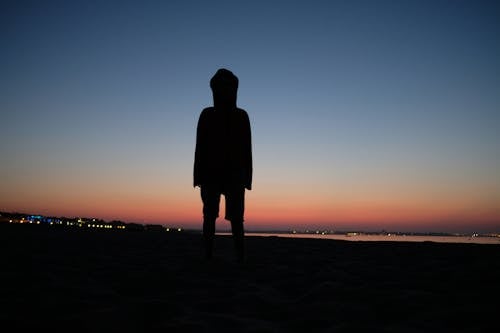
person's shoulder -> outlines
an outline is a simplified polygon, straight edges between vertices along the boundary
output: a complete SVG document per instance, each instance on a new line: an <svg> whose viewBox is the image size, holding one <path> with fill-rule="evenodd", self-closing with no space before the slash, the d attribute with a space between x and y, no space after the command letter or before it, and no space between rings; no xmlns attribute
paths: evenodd
<svg viewBox="0 0 500 333"><path fill-rule="evenodd" d="M241 116L248 118L248 114L246 110L243 109L238 107L239 108L236 108L237 115L238 114Z"/></svg>
<svg viewBox="0 0 500 333"><path fill-rule="evenodd" d="M204 118L208 116L214 111L214 107L207 107L203 109L200 114L200 118Z"/></svg>
<svg viewBox="0 0 500 333"><path fill-rule="evenodd" d="M202 114L204 114L214 111L214 107L207 107L203 109L201 113Z"/></svg>

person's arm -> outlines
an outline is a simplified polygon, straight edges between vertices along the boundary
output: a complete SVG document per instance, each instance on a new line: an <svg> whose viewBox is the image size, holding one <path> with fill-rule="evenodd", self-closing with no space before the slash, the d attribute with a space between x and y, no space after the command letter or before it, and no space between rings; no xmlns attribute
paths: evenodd
<svg viewBox="0 0 500 333"><path fill-rule="evenodd" d="M245 149L245 188L251 191L252 187L253 166L252 153L252 146L251 131L251 127L248 115L245 111L244 116L244 124L243 129L244 127Z"/></svg>
<svg viewBox="0 0 500 333"><path fill-rule="evenodd" d="M193 187L201 186L203 179L203 169L205 150L204 146L206 142L206 112L207 111L203 110L199 118L197 126L196 139L195 156L194 160L193 177Z"/></svg>

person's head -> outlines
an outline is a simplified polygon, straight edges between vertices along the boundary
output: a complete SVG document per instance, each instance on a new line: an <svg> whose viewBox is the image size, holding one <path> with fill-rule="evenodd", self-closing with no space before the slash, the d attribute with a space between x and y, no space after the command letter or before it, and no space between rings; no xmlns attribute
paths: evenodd
<svg viewBox="0 0 500 333"><path fill-rule="evenodd" d="M237 77L230 71L224 68L220 68L210 80L210 86L212 90L213 94L214 104L215 108L224 109L222 110L235 108L236 106L237 93L239 81Z"/></svg>

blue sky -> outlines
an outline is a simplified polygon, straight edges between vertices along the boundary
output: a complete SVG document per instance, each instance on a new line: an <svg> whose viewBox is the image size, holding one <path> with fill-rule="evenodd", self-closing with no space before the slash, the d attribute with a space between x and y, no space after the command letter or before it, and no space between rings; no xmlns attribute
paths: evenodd
<svg viewBox="0 0 500 333"><path fill-rule="evenodd" d="M449 209L440 210L432 221L462 214L458 206L467 207L463 219L486 219L490 225L500 225L500 144L500 86L499 3L490 1L119 1L14 1L1 4L0 104L4 140L0 144L1 156L8 156L0 171L3 184L1 209L44 210L55 214L58 210L38 196L26 198L12 190L22 186L52 187L59 193L81 187L87 192L107 186L119 189L109 195L140 192L161 202L184 202L188 208L200 203L191 185L196 120L202 108L211 104L210 78L220 66L228 68L240 78L238 105L248 111L252 124L255 167L254 206L248 213L257 220L260 205L272 205L274 199L298 203L321 193L323 207L332 215L346 197L363 203L381 195L387 208L401 196L418 202L407 210L415 211L436 197ZM169 217L169 204L155 216ZM92 195L74 196L74 200L89 201ZM109 212L125 219L115 207Z"/></svg>

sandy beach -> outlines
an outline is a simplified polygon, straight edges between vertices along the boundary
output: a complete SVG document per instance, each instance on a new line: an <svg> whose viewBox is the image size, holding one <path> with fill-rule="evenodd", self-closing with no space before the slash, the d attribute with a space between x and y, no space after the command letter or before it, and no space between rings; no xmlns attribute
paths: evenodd
<svg viewBox="0 0 500 333"><path fill-rule="evenodd" d="M178 232L83 230L24 225L0 225L0 244L2 263L0 298L1 306L0 319L4 327L12 327L12 331L59 330L70 332L409 332L492 332L498 328L498 302L500 298L500 245L460 244L424 242L353 242L337 240L295 239L272 237L246 237L248 253L246 263L237 263L233 257L231 237L217 236L214 259L209 262L203 260L200 233Z"/></svg>

